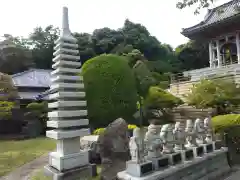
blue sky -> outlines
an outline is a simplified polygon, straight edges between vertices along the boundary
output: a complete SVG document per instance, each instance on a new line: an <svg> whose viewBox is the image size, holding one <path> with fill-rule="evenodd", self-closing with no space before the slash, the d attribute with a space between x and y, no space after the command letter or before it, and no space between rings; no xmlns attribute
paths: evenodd
<svg viewBox="0 0 240 180"><path fill-rule="evenodd" d="M193 15L194 7L182 10L178 10L175 5L177 0L122 0L120 1L114 0L37 0L2 0L0 8L0 23L1 21L0 36L7 33L16 36L26 36L37 26L42 26L44 27L50 24L61 27L62 6L67 6L69 9L69 19L70 27L72 32L86 32L91 33L95 29L105 27L116 29L122 26L126 18L134 22L142 24L147 27L151 34L157 37L160 42L169 44L175 47L180 44L187 42L187 38L186 38L180 34L182 28L185 28L194 25L202 20L206 14L206 10L201 11L201 15ZM214 6L222 4L230 0L217 0Z"/></svg>

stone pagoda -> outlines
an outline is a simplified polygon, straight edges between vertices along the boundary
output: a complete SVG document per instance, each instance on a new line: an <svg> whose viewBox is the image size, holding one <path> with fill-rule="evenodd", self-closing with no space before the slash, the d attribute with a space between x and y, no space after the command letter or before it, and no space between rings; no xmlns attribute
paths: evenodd
<svg viewBox="0 0 240 180"><path fill-rule="evenodd" d="M87 114L84 88L83 79L79 74L81 71L81 65L77 42L77 41L71 34L68 21L68 9L64 6L63 11L62 28L60 36L55 43L53 63L52 68L55 69L51 74L51 84L50 89L52 93L48 96L52 102L47 105L52 111L48 113L49 121L47 122L47 126L54 129L46 132L46 136L57 141L57 146L56 151L49 154L49 165L45 168L50 172L54 171L50 169L58 170L53 172L54 178L61 176L69 171L73 171L89 166L89 161L88 152L80 151L80 137L90 134L88 127L89 122L87 118L86 119Z"/></svg>
<svg viewBox="0 0 240 180"><path fill-rule="evenodd" d="M196 25L188 28L183 29L182 34L190 39L208 42L209 46L209 67L190 71L184 74L190 75L192 78L192 80L198 80L202 76L210 76L214 75L218 72L222 74L227 73L234 73L236 69L240 69L240 23L239 25L240 17L240 0L233 0L213 9L209 9L203 21Z"/></svg>

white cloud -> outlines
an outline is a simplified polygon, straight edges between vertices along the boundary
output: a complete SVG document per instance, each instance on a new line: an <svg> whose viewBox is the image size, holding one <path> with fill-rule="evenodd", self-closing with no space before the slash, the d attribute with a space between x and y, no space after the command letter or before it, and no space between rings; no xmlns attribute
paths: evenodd
<svg viewBox="0 0 240 180"><path fill-rule="evenodd" d="M196 16L193 14L194 8L190 8L182 10L178 10L175 5L177 0L150 0L146 1L142 0L123 0L119 1L113 0L43 0L39 1L35 0L23 0L19 1L15 0L2 0L0 8L0 23L1 21L0 35L7 33L17 36L26 36L37 26L45 26L52 24L55 26L61 26L62 7L66 5L69 9L70 29L74 32L87 32L91 33L96 28L108 27L116 29L122 26L125 19L128 18L134 22L140 23L147 27L151 34L155 36L163 43L168 43L175 47L178 45L187 41L185 37L180 34L182 28L185 28L194 25L202 20L205 15L206 11L205 9L201 14ZM218 0L217 5L221 4L230 0Z"/></svg>

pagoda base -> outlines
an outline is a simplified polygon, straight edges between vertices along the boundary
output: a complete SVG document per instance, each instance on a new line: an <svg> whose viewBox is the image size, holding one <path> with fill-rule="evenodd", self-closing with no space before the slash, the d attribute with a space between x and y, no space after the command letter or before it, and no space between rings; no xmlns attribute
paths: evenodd
<svg viewBox="0 0 240 180"><path fill-rule="evenodd" d="M83 167L73 168L73 169L62 172L61 172L49 165L46 165L44 168L44 174L49 177L51 177L52 180L69 180L84 179L88 179L89 177L93 177L97 176L97 171L96 164L88 164L90 165L81 166Z"/></svg>
<svg viewBox="0 0 240 180"><path fill-rule="evenodd" d="M64 156L61 154L57 152L53 152L49 153L49 165L60 171L63 171L78 167L84 166L88 164L89 164L89 158L88 151L84 152L81 152L72 154L64 155Z"/></svg>

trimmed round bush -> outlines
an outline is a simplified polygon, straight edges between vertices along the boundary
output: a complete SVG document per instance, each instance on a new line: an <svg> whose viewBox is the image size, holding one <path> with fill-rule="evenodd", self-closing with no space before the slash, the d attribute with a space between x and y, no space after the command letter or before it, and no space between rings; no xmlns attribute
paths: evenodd
<svg viewBox="0 0 240 180"><path fill-rule="evenodd" d="M134 75L125 58L125 57L110 54L108 55L104 54L88 60L83 66L82 69L82 75L83 75L86 94L88 112L88 116L90 120L90 124L94 127L102 127L107 126L111 122L120 117L126 120L131 119L133 115L136 111L137 93L135 80Z"/></svg>
<svg viewBox="0 0 240 180"><path fill-rule="evenodd" d="M212 124L215 132L223 132L223 131L235 126L240 126L240 114L228 114L226 115L222 115L216 116L212 118Z"/></svg>

